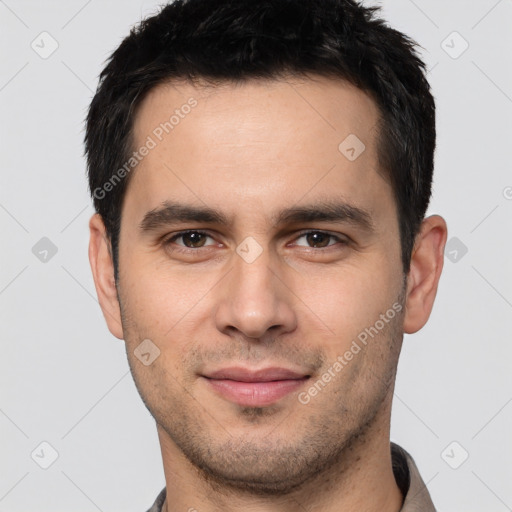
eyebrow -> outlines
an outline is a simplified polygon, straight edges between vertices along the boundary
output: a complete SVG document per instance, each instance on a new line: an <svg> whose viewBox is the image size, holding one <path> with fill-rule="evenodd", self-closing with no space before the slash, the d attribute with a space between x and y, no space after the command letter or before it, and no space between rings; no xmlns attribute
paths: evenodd
<svg viewBox="0 0 512 512"><path fill-rule="evenodd" d="M292 207L282 210L275 215L271 219L273 225L295 224L317 222L326 222L347 223L359 226L367 231L373 231L374 225L371 214L366 210L344 202L329 200L298 207ZM147 212L140 223L139 228L142 233L152 232L169 225L189 222L215 224L227 226L231 223L229 218L219 210L204 206L195 206L169 201L164 201L161 206Z"/></svg>

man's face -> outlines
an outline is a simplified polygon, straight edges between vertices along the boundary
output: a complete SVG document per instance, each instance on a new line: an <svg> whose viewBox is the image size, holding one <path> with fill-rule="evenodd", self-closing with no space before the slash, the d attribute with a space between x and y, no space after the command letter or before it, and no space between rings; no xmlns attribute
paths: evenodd
<svg viewBox="0 0 512 512"><path fill-rule="evenodd" d="M128 358L140 394L159 425L160 440L171 451L175 449L217 481L264 492L282 492L338 461L353 443L371 431L374 436L388 436L387 423L397 360L402 338L403 277L397 215L391 187L379 168L376 150L378 111L373 101L362 92L337 80L250 82L207 89L189 84L156 87L141 104L134 126L134 148L152 146L134 171L123 203L119 250L119 293ZM218 217L177 215L178 209L156 214L167 205L218 212ZM148 338L142 360L147 363L160 351L159 355L150 365L141 363L139 344ZM329 204L336 216L320 216Z"/></svg>

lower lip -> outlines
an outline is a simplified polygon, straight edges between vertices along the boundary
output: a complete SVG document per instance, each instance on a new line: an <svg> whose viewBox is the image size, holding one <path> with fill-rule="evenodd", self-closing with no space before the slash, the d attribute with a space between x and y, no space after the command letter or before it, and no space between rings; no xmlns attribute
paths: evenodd
<svg viewBox="0 0 512 512"><path fill-rule="evenodd" d="M225 398L239 405L249 407L260 407L270 405L287 395L299 389L309 377L305 377L300 379L293 379L263 382L244 382L225 379L206 379L211 387Z"/></svg>

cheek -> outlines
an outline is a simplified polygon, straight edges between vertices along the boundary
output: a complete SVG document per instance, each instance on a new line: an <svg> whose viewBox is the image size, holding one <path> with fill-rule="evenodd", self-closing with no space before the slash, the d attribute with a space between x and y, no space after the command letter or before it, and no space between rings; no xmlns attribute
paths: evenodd
<svg viewBox="0 0 512 512"><path fill-rule="evenodd" d="M333 349L339 350L356 338L358 334L366 328L371 326L397 301L400 290L400 274L390 270L389 262L375 260L372 264L351 265L337 270L312 272L308 276L301 279L302 285L296 292L303 300L319 328L326 333L327 338L332 341Z"/></svg>
<svg viewBox="0 0 512 512"><path fill-rule="evenodd" d="M194 353L197 341L215 337L212 331L211 313L215 304L209 300L209 291L218 280L206 275L201 276L185 275L181 272L154 273L151 269L144 273L141 266L125 280L123 307L126 313L126 324L123 323L127 351L135 377L139 383L139 390L148 400L162 394L161 383L166 382L166 387L178 393L193 380L192 368L187 362ZM158 358L148 367L141 365L133 353L140 341L147 338L157 345L159 352Z"/></svg>
<svg viewBox="0 0 512 512"><path fill-rule="evenodd" d="M215 277L206 272L191 271L184 268L172 267L170 263L161 264L149 256L133 257L126 257L124 264L121 268L120 283L124 298L123 303L126 311L129 315L128 321L132 320L139 330L143 330L163 341L167 339L181 324L186 324L201 300L215 284Z"/></svg>

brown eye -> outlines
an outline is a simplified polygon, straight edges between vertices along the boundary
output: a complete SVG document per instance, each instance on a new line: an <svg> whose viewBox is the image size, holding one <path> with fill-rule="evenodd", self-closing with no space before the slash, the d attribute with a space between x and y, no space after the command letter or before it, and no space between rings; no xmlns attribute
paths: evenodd
<svg viewBox="0 0 512 512"><path fill-rule="evenodd" d="M332 237L326 233L318 232L311 232L306 235L306 239L309 244L314 247L325 247L329 245L329 241Z"/></svg>
<svg viewBox="0 0 512 512"><path fill-rule="evenodd" d="M311 232L306 232L299 236L296 240L305 239L306 243L305 244L297 243L297 245L305 247L316 248L320 249L334 245L338 242L345 243L343 239L332 234L320 231L309 231Z"/></svg>
<svg viewBox="0 0 512 512"><path fill-rule="evenodd" d="M167 245L175 244L180 247L184 247L190 249L195 249L205 247L206 240L212 237L206 233L199 231L193 231L181 232L169 238L165 243ZM176 241L181 239L183 243L179 243Z"/></svg>
<svg viewBox="0 0 512 512"><path fill-rule="evenodd" d="M190 232L182 234L181 237L183 240L185 246L192 248L200 247L204 246L205 241L207 237L203 234L198 232Z"/></svg>

